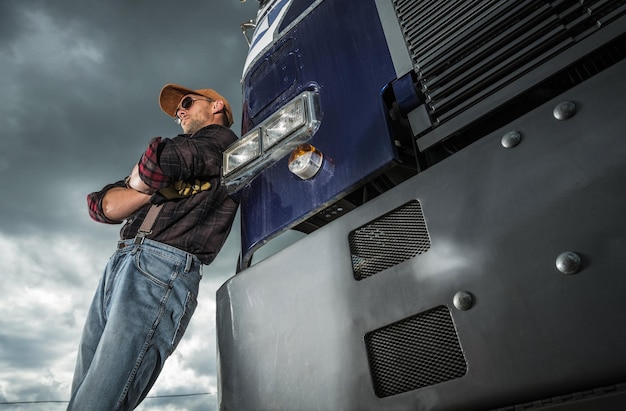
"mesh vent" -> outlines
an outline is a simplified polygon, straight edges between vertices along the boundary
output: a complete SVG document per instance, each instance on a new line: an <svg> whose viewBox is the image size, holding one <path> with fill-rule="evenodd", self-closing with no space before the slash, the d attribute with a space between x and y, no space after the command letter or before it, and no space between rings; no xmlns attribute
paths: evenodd
<svg viewBox="0 0 626 411"><path fill-rule="evenodd" d="M356 280L361 280L427 251L431 245L429 235L419 201L413 200L405 205L355 230L349 234L349 240L354 276Z"/></svg>
<svg viewBox="0 0 626 411"><path fill-rule="evenodd" d="M413 63L422 92L435 125L446 121L485 99L530 70L591 34L616 21L626 14L626 0L571 0L549 1L538 0L480 1L448 0L393 0L394 5Z"/></svg>
<svg viewBox="0 0 626 411"><path fill-rule="evenodd" d="M365 341L376 395L381 398L410 391L461 377L466 373L467 367L449 311L444 305L366 334Z"/></svg>

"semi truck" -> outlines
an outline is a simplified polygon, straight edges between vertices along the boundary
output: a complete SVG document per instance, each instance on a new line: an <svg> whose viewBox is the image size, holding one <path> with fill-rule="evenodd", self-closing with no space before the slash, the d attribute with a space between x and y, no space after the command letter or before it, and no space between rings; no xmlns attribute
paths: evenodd
<svg viewBox="0 0 626 411"><path fill-rule="evenodd" d="M220 410L623 410L626 392L626 0L260 0L257 17L241 27L249 35L249 51L242 74L242 136L224 154L222 182L240 203L241 247L236 274L217 291L218 399ZM287 237L289 245L260 259L263 250Z"/></svg>

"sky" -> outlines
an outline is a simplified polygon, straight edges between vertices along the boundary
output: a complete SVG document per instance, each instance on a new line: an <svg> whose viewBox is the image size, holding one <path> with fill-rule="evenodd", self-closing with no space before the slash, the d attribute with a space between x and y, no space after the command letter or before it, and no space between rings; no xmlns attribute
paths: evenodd
<svg viewBox="0 0 626 411"><path fill-rule="evenodd" d="M99 224L88 218L85 195L127 175L153 136L172 137L181 129L159 109L158 96L162 85L173 82L192 88L215 88L232 103L235 120L233 130L240 135L241 111L241 75L248 47L239 25L255 17L258 4L257 0L188 0L181 2L158 0L4 0L0 1L0 261L0 410L64 410L67 405L79 339L86 313L104 266L116 247L120 226ZM215 292L234 273L239 249L239 224L237 219L225 246L212 265L205 267L199 298L199 306L178 349L167 362L161 376L139 410L216 410L217 396L215 324Z"/></svg>

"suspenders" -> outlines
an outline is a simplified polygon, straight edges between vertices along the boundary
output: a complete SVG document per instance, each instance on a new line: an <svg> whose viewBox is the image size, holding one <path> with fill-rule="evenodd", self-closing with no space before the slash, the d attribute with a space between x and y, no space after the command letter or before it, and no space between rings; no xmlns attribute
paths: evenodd
<svg viewBox="0 0 626 411"><path fill-rule="evenodd" d="M151 206L136 235L135 240L135 244L142 244L146 236L152 233L152 228L161 209L162 204L155 205L157 204Z"/></svg>

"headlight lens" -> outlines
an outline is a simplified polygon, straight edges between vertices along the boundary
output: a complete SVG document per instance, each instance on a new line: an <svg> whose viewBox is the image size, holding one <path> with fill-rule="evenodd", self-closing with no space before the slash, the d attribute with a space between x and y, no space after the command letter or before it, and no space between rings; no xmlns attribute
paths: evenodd
<svg viewBox="0 0 626 411"><path fill-rule="evenodd" d="M233 193L253 179L262 170L291 152L294 148L310 139L320 126L321 122L317 92L305 91L299 95L269 117L258 126L228 148L223 154L223 181L229 192Z"/></svg>
<svg viewBox="0 0 626 411"><path fill-rule="evenodd" d="M264 150L267 150L278 142L285 138L301 127L306 123L305 104L305 100L300 98L291 102L286 106L277 112L270 120L264 128L263 143Z"/></svg>
<svg viewBox="0 0 626 411"><path fill-rule="evenodd" d="M250 162L254 159L260 156L261 152L260 129L256 129L234 144L227 148L223 154L223 174L226 175Z"/></svg>

